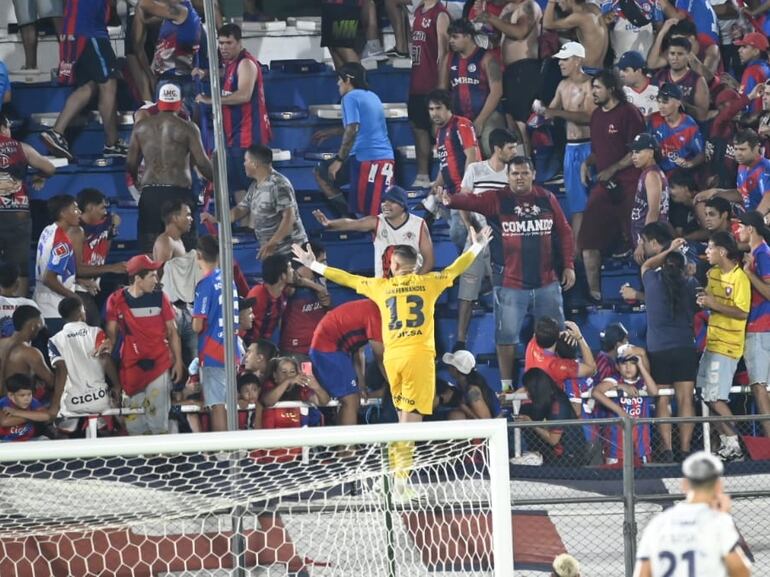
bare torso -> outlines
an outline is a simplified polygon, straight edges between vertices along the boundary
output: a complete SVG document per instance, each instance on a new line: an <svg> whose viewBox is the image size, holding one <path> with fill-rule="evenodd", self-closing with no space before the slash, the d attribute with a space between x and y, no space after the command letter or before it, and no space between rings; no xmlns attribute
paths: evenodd
<svg viewBox="0 0 770 577"><path fill-rule="evenodd" d="M190 165L190 143L193 132L189 122L178 117L172 113L166 112L145 118L134 127L134 137L138 139L145 165L141 185L166 185L190 188L192 184Z"/></svg>
<svg viewBox="0 0 770 577"><path fill-rule="evenodd" d="M603 68L605 57L608 49L609 37L607 27L599 7L588 2L584 6L581 12L581 23L577 30L578 40L584 47L586 51L585 66L599 69Z"/></svg>
<svg viewBox="0 0 770 577"><path fill-rule="evenodd" d="M524 0L520 2L512 2L503 9L500 18L513 24L517 24L522 19L527 17L534 20L535 24L525 39L519 40L503 35L502 47L503 63L507 65L520 60L529 59L537 59L539 55L539 46L538 39L540 31L542 18L542 11L537 3L532 0Z"/></svg>
<svg viewBox="0 0 770 577"><path fill-rule="evenodd" d="M594 107L591 92L591 80L587 75L583 74L576 80L565 78L558 86L557 91L560 97L563 110L575 112L592 112ZM590 127L586 125L578 125L570 121L566 121L566 126L567 140L570 141L586 139L590 138Z"/></svg>

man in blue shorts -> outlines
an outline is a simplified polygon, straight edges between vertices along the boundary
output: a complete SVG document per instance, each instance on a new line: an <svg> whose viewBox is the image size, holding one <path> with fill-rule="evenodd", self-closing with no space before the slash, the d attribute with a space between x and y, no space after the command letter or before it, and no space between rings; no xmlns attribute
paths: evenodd
<svg viewBox="0 0 770 577"><path fill-rule="evenodd" d="M394 174L394 159L393 148L388 136L382 101L368 87L365 70L360 63L346 63L338 69L338 85L342 101L343 125L342 144L333 159L321 162L315 173L320 187L336 211L342 216L352 213L375 216L379 213L382 195L391 185ZM313 136L316 141L331 135L333 131L324 131ZM340 187L349 183L350 187L346 202Z"/></svg>
<svg viewBox="0 0 770 577"><path fill-rule="evenodd" d="M381 319L378 307L371 300L363 299L345 303L328 312L317 326L314 332L309 353L315 376L326 391L340 401L341 406L338 419L340 425L357 425L357 416L360 405L361 391L365 391L363 348L368 342L382 368L383 350L381 328Z"/></svg>

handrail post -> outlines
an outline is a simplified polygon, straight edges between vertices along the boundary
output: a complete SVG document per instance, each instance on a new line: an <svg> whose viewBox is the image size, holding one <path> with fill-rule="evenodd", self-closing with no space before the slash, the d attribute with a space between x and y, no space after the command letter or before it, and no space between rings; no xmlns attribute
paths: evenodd
<svg viewBox="0 0 770 577"><path fill-rule="evenodd" d="M623 483L624 505L624 518L623 529L624 551L625 573L626 577L632 577L635 563L636 540L637 530L635 518L635 502L634 453L633 432L635 421L626 415L619 424L623 429Z"/></svg>

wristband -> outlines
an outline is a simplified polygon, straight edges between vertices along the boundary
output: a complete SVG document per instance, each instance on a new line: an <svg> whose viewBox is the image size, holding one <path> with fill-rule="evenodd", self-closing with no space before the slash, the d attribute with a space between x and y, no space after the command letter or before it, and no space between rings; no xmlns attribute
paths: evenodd
<svg viewBox="0 0 770 577"><path fill-rule="evenodd" d="M327 268L327 265L324 264L317 261L314 261L309 268L314 272L315 272L320 275L323 275Z"/></svg>

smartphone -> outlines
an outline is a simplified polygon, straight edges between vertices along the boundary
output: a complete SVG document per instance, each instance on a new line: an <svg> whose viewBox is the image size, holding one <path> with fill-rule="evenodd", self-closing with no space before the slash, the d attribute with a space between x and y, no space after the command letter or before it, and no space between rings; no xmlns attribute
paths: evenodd
<svg viewBox="0 0 770 577"><path fill-rule="evenodd" d="M312 363L305 361L307 362L302 362L300 366L301 370L301 371L304 375L311 376L313 375L312 367Z"/></svg>

